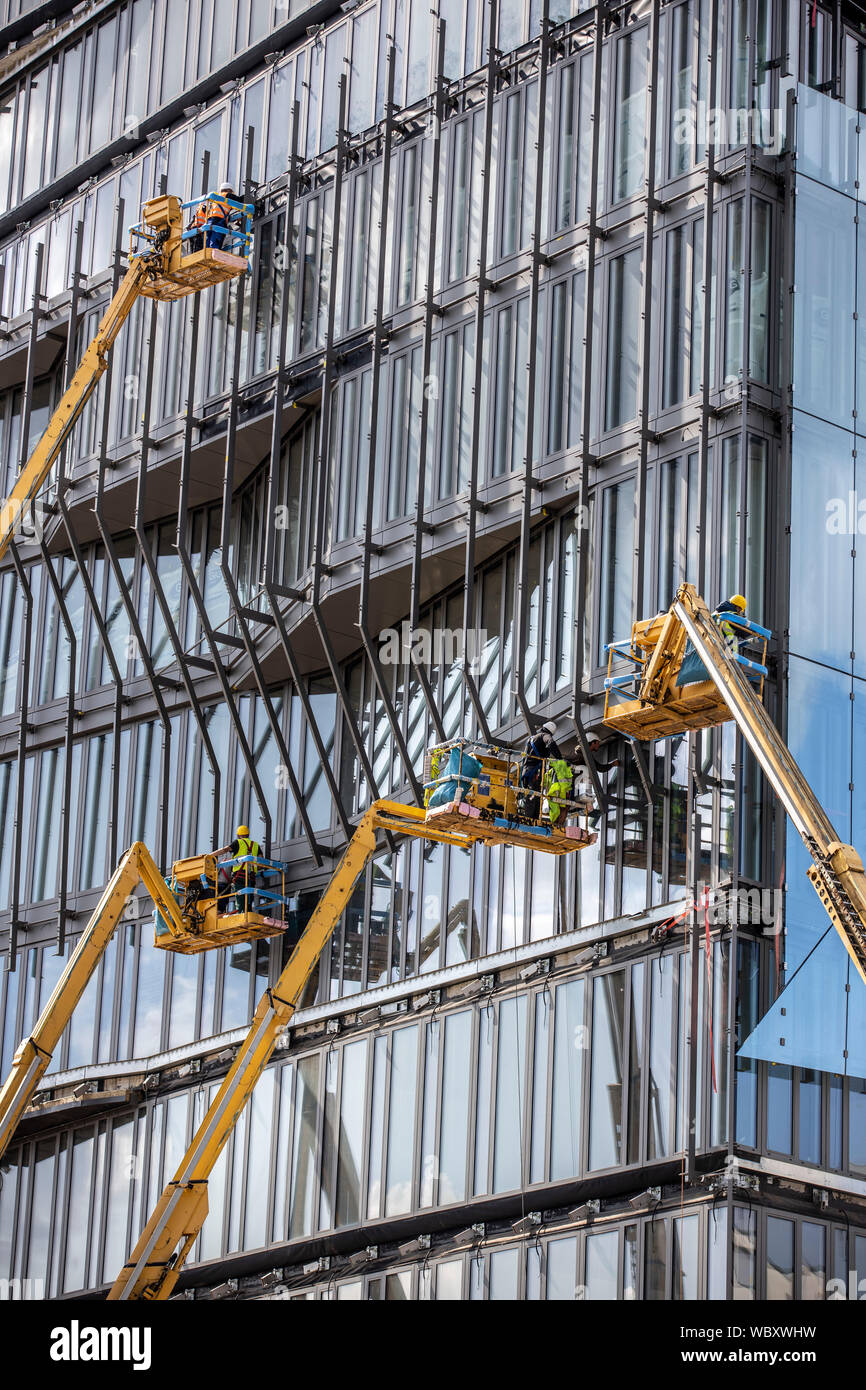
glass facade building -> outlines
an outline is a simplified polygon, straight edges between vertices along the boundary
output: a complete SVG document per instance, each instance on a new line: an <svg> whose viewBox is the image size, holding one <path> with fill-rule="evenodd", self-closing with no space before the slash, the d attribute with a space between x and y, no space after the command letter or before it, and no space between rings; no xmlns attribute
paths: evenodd
<svg viewBox="0 0 866 1390"><path fill-rule="evenodd" d="M530 717L554 718L564 747L601 718L607 645L691 580L712 603L738 590L773 635L765 700L844 839L866 848L862 754L866 684L858 459L866 362L862 240L866 10L795 0L638 0L593 6L568 0L189 0L104 0L88 7L0 0L0 477L7 493L105 309L140 202L165 190L193 197L229 177L256 207L251 274L173 305L139 302L51 479L32 533L19 536L0 573L0 1071L31 1028L122 850L141 838L161 863L227 843L240 819L288 869L293 915L287 938L168 959L152 948L148 899L134 896L0 1168L0 1290L12 1297L80 1297L112 1283L315 904L355 820L374 797L416 798L426 746L460 734L519 742ZM624 741L601 773L596 844L563 861L513 848L381 843L210 1182L210 1212L180 1285L184 1295L340 1299L829 1299L866 1297L866 1026L862 985L805 878L806 856L734 725L636 748Z"/></svg>

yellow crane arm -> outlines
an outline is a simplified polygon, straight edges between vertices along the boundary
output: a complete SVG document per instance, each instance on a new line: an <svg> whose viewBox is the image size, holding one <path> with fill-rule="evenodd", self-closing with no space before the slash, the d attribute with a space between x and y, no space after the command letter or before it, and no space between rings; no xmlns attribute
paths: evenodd
<svg viewBox="0 0 866 1390"><path fill-rule="evenodd" d="M144 844L137 842L125 853L105 889L31 1035L21 1042L15 1053L10 1073L0 1090L0 1158L8 1146L21 1116L51 1061L56 1046L121 917L129 896L140 881L144 883L170 927L176 934L183 933L184 928L177 899L168 890L151 855Z"/></svg>
<svg viewBox="0 0 866 1390"><path fill-rule="evenodd" d="M746 740L797 829L814 862L807 873L865 984L866 980L866 875L858 851L840 840L830 820L741 668L732 660L719 628L702 598L691 584L681 585L671 610L677 617Z"/></svg>
<svg viewBox="0 0 866 1390"><path fill-rule="evenodd" d="M42 487L67 437L108 365L108 354L144 285L153 272L151 257L135 256L102 319L96 334L86 350L47 427L18 477L0 515L0 560L2 560L27 508Z"/></svg>
<svg viewBox="0 0 866 1390"><path fill-rule="evenodd" d="M377 826L401 834L464 845L470 842L456 833L442 832L427 824L421 808L379 800L364 814L291 956L275 985L266 991L259 1002L248 1033L175 1174L163 1192L130 1257L108 1294L109 1300L165 1300L171 1293L208 1212L207 1183L215 1164L272 1053L278 1036L297 1008L305 986L346 906L355 884L375 850Z"/></svg>

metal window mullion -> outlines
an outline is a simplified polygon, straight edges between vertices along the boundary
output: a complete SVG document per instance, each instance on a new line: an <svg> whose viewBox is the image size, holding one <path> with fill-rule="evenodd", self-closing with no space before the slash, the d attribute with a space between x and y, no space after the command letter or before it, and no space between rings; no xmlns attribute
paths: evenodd
<svg viewBox="0 0 866 1390"><path fill-rule="evenodd" d="M388 53L382 185L379 215L379 237L374 328L373 333L370 430L367 457L367 480L365 518L362 542L358 627L361 639L402 765L416 801L423 801L422 789L416 775L368 622L371 570L372 538L375 522L373 514L378 438L379 400L384 342L385 279L394 123L394 69L396 54L392 43ZM412 350L405 357L407 372L407 414L412 392ZM345 79L341 79L341 132L344 118ZM340 157L342 146L338 141L338 172L342 167ZM419 505L423 506L420 477L418 483ZM407 469L401 460L400 471L406 481ZM393 243L398 244L398 227L395 223ZM409 447L405 440L401 440L401 452ZM392 265L392 274L399 274L399 266ZM334 225L336 237L337 220L335 207ZM320 480L326 473L320 469ZM389 766L388 784L392 778ZM405 159L402 166L405 175Z"/></svg>
<svg viewBox="0 0 866 1390"><path fill-rule="evenodd" d="M544 1072L540 1079L536 1077L534 1068L535 1058L533 1049L533 1096L538 1083L543 1090L544 1095L542 1171L539 1181L543 1183L549 1182L552 1156L553 1100L553 1075L555 1063L555 1032L556 990L551 988L549 980L546 980L538 995L544 997L548 1036L546 1054L544 1061ZM532 1134L530 1136L530 1156L531 1154Z"/></svg>
<svg viewBox="0 0 866 1390"><path fill-rule="evenodd" d="M374 1044L375 1034L362 1036L366 1051L364 1078L364 1104L362 1122L361 1152L358 1173L358 1220L362 1225L367 1219L367 1211L370 1151L372 1127L372 1110L373 1078L375 1051Z"/></svg>
<svg viewBox="0 0 866 1390"><path fill-rule="evenodd" d="M129 1058L134 1057L135 1047L135 1029L138 1011L138 981L140 970L140 956L143 945L142 930L138 925L130 924L132 929L130 934L135 945L131 946L128 939L126 943L126 949L132 949L133 954L132 967L130 974L130 1003L128 1025L128 1048Z"/></svg>
<svg viewBox="0 0 866 1390"><path fill-rule="evenodd" d="M426 1084L426 1029L431 1026L435 1011L434 1014L418 1020L417 1027L416 1060L416 1079L411 1167L411 1185L410 1212L417 1212L419 1208L420 1194L420 1164L422 1157L423 1122Z"/></svg>
<svg viewBox="0 0 866 1390"><path fill-rule="evenodd" d="M331 400L335 362L334 340L335 294L329 293L326 335L322 363L321 406L315 467L317 484L315 491L316 508L312 565L312 583L309 597L314 623L344 718L374 799L378 799L378 788L353 713L343 677L333 649L327 623L321 611L321 580L327 568L323 559L327 518L327 481L330 443ZM346 82L343 74L340 79L340 96L337 147L334 180L334 204L332 214L332 250L330 276L333 285L338 282L340 214L344 167ZM393 849L393 837L388 835L389 843Z"/></svg>
<svg viewBox="0 0 866 1390"><path fill-rule="evenodd" d="M647 139L643 257L644 284L643 288L640 423L640 436L636 491L633 599L635 620L640 620L644 607L644 566L643 543L647 525L647 486L648 456L651 433L649 427L651 401L653 305L653 276L655 247L656 179L656 147L657 141L661 0L653 0L649 33L650 56L649 91L649 115Z"/></svg>
<svg viewBox="0 0 866 1390"><path fill-rule="evenodd" d="M282 1181L284 1204L284 1231L275 1234L272 1219L269 1229L269 1241L282 1242L289 1233L291 1222L292 1194L292 1159L295 1141L295 1109L297 1101L298 1087L299 1057L295 1056L289 1059L284 1065L292 1069L285 1103L288 1110L288 1117L286 1129L286 1166ZM274 1185L281 1179L274 1166ZM279 1091L282 1095L282 1073L280 1077Z"/></svg>
<svg viewBox="0 0 866 1390"><path fill-rule="evenodd" d="M592 139L591 144L585 284L584 333L583 345L584 363L581 436L577 515L579 520L577 550L576 602L574 626L574 680L571 711L583 760L589 771L595 795L602 812L606 812L608 800L583 728L581 708L587 697L583 693L585 629L587 622L586 602L587 552L585 519L588 515L588 472L595 460L591 452L594 314L596 271L596 247L599 237L598 214L598 180L602 115L601 105L605 26L607 19L606 4L596 4L593 49ZM602 886L604 881L603 865L600 871ZM590 613L589 622L591 635L593 618ZM576 82L577 95L579 103L579 82Z"/></svg>
<svg viewBox="0 0 866 1390"><path fill-rule="evenodd" d="M482 1016L490 999L479 1002L479 1006L472 1009L472 1034L470 1042L469 1073L471 1083L469 1087L467 1129L467 1139L464 1176L464 1189L467 1201L471 1201L474 1196L476 1148L478 1117L478 1086L481 1046Z"/></svg>
<svg viewBox="0 0 866 1390"><path fill-rule="evenodd" d="M104 511L105 476L109 465L108 452L108 440L111 410L111 389L112 369L109 361L105 376L101 436L99 445L97 487L94 503L94 513L104 546L109 567L114 576L118 591L129 621L157 708L163 730L162 753L162 787L167 788L171 782L170 756L171 736L171 723L155 674L151 656L140 625L136 604L125 583L112 536ZM112 293L116 294L119 285L122 249L123 204L122 200L117 203L114 264L112 275ZM158 822L160 827L158 852L160 864L164 867L167 859L167 821L161 801Z"/></svg>
<svg viewBox="0 0 866 1390"><path fill-rule="evenodd" d="M490 743L492 738L481 698L473 675L465 664L470 623L474 620L475 594L475 549L478 512L481 508L478 497L479 454L484 348L484 330L486 295L489 288L487 257L492 173L491 164L494 113L498 68L498 52L497 48L499 0L488 0L488 49L484 83L484 139L481 178L482 182L479 227L473 382L473 411L471 431L470 472L466 517L467 533L464 558L463 615L464 682L484 741ZM461 730L465 721L465 702L461 700ZM475 170L474 149L470 147L470 167ZM493 347L493 322L491 318L491 351ZM467 197L467 217L472 199Z"/></svg>
<svg viewBox="0 0 866 1390"><path fill-rule="evenodd" d="M206 608L187 543L189 511L188 500L191 464L192 430L195 424L194 407L199 310L198 296L194 296L189 325L189 369L187 381L187 396L179 482L177 525L177 548L190 593L199 618L202 632L209 647L219 685L236 737L236 741L259 801L266 829L266 847L270 839L270 814L258 779L251 765L251 754L236 703L233 699L227 673L217 646L218 641ZM242 301L239 291L237 307L237 336L239 338ZM206 550L207 534L203 538L203 556ZM231 778L226 776L227 785L232 785Z"/></svg>
<svg viewBox="0 0 866 1390"><path fill-rule="evenodd" d="M55 1234L56 1274L56 1286L58 1295L64 1292L66 1263L69 1241L69 1218L71 1203L71 1187L75 1137L80 1131L68 1131L68 1154L65 1177L59 1231Z"/></svg>
<svg viewBox="0 0 866 1390"><path fill-rule="evenodd" d="M235 451L237 429L238 393L240 382L240 361L243 335L242 314L244 284L242 276L237 287L234 353L227 425L221 524L221 573L235 611L235 616L269 725L284 765L309 847L313 850L315 838L303 795L297 781L290 755L266 687L257 653L229 561ZM270 853L272 833L270 812L251 751L243 742L239 744L261 809L266 828L266 853ZM247 166L251 165L253 145L253 132L251 127L247 133ZM279 399L280 387L278 378L275 389ZM246 183L249 190L250 181L248 176ZM314 854L316 862L320 862L318 855Z"/></svg>
<svg viewBox="0 0 866 1390"><path fill-rule="evenodd" d="M536 120L536 154L533 221L531 238L528 339L527 388L522 497L518 554L515 576L517 582L514 662L516 681L515 694L528 734L538 724L531 712L526 692L526 654L530 592L529 555L531 544L533 489L541 490L543 485L533 474L535 425L536 372L539 307L539 272L544 258L540 250L543 237L542 218L547 91L550 50L549 0L542 0L541 27L538 51L538 96ZM543 561L540 555L539 592L539 621L536 666L536 704L543 696L541 679L545 626L545 591ZM515 305L515 350L518 339L518 301ZM503 103L503 128L507 126L504 114L507 108ZM525 121L525 104L521 103L521 108Z"/></svg>
<svg viewBox="0 0 866 1390"><path fill-rule="evenodd" d="M289 593L274 580L274 560L276 501L282 440L282 421L283 383L286 378L285 363L287 346L290 263L295 200L298 178L298 159L297 152L299 103L293 105L292 130L283 251L284 277L279 332L279 351L274 392L274 408L268 480L268 498L265 516L263 586L294 689L300 699L306 721L315 745L332 800L346 838L351 837L350 824L317 722L314 717L304 678L300 672L286 622L279 604L279 594L301 600L303 595L293 591ZM321 864L320 847L313 838L310 842L311 853L318 868ZM291 715L291 695L286 702Z"/></svg>
<svg viewBox="0 0 866 1390"><path fill-rule="evenodd" d="M385 1049L385 1079L383 1105L383 1118L381 1172L379 1210L375 1219L381 1219L386 1213L390 1126L392 1083L392 1040L396 1029L390 1029L382 1035L386 1038Z"/></svg>
<svg viewBox="0 0 866 1390"><path fill-rule="evenodd" d="M51 1187L48 1205L48 1232L46 1256L46 1270L45 1281L46 1289L50 1291L51 1284L52 1264L58 1226L62 1226L63 1215L57 1213L57 1196L60 1162L60 1143L61 1135L54 1135L54 1150Z"/></svg>
<svg viewBox="0 0 866 1390"><path fill-rule="evenodd" d="M113 1143L113 1120L105 1119L104 1124L104 1155L101 1192L95 1194L99 1224L95 1254L96 1269L91 1271L91 1283L103 1283L103 1270L108 1232L108 1198L110 1187L111 1167Z"/></svg>
<svg viewBox="0 0 866 1390"><path fill-rule="evenodd" d="M24 804L24 785L26 762L26 743L28 726L32 615L33 609L32 590L14 540L8 548L15 568L19 586L24 600L23 640L18 731L17 768L12 877L12 894L10 906L9 949L10 967L14 967L17 961L18 933L20 924L23 820Z"/></svg>
<svg viewBox="0 0 866 1390"><path fill-rule="evenodd" d="M146 483L151 440L150 436L156 332L157 305L155 299L151 306L150 327L147 343L144 401L138 475L133 530L181 674L181 678L198 730L203 751L209 762L214 780L212 839L215 848L219 839L220 769L196 691L179 632L173 617L150 545L143 519L146 502ZM206 168L203 183L208 178ZM159 542L157 527L156 534L157 547Z"/></svg>
<svg viewBox="0 0 866 1390"><path fill-rule="evenodd" d="M123 1256L124 1262L134 1246L136 1224L134 1195L135 1191L135 1176L134 1171L129 1174L129 1189L126 1196L126 1229ZM133 1127L132 1132L132 1156L133 1170L137 1161L138 1140L143 1137L145 1121L145 1112L142 1106L135 1110L130 1118Z"/></svg>
<svg viewBox="0 0 866 1390"><path fill-rule="evenodd" d="M32 1211L36 1174L36 1153L38 1140L33 1139L22 1148L22 1156L27 1155L26 1171L27 1175L26 1196L23 1204L19 1202L19 1217L27 1217L21 1223L20 1231L16 1233L16 1240L20 1237L21 1266L17 1276L23 1281L29 1266L30 1247L32 1232Z"/></svg>
<svg viewBox="0 0 866 1390"><path fill-rule="evenodd" d="M40 549L43 561L67 637L70 653L65 725L64 752L64 779L61 812L61 840L58 895L58 952L62 953L65 941L67 912L67 881L69 869L70 805L72 794L72 768L73 730L75 715L75 674L77 658L77 642L60 583L58 581L43 538L40 536Z"/></svg>
<svg viewBox="0 0 866 1390"><path fill-rule="evenodd" d="M430 375L432 354L432 321L437 309L435 303L435 268L438 226L442 125L445 115L446 86L444 74L446 21L440 17L435 28L436 73L432 115L433 127L429 204L430 210L424 303L421 407L419 425L419 457L409 605L409 631L413 636L420 624L420 610L423 558L423 535L431 529L424 521L426 499L429 404L426 384ZM424 662L417 659L414 643L410 643L407 673L414 671L421 687L428 715L440 742L445 740L445 730ZM440 351L444 362L444 333L440 338ZM408 682L407 678L407 720L408 716Z"/></svg>
<svg viewBox="0 0 866 1390"><path fill-rule="evenodd" d="M19 472L24 470L30 453L29 440L35 372L35 354L37 345L39 324L42 317L41 304L45 245L39 242L35 248L34 260L35 264L33 295L32 299L26 353L25 377L22 387L22 403L19 448L20 453ZM26 276L26 263L24 268Z"/></svg>

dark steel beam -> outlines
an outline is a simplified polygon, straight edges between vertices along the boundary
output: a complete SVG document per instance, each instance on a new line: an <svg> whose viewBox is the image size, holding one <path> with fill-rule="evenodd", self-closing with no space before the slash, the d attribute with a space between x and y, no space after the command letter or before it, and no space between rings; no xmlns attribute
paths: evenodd
<svg viewBox="0 0 866 1390"><path fill-rule="evenodd" d="M704 227L704 287L698 515L699 521L698 566L698 583L702 583L706 561L708 518L707 507L708 431L711 418L712 318L711 314L714 252L713 223L716 153L716 122L710 122L707 134ZM700 927L697 908L691 913L691 988L688 1060L688 1103L687 1180L693 1182L696 1177L696 1109L698 1078L698 991L700 979ZM697 902L699 889L701 828L699 815L695 807L695 796L702 793L700 773L700 735L689 734L690 784L688 798L692 822L687 841L687 881L691 886L693 902ZM721 40L719 32L719 0L711 0L708 75L708 101L711 106L715 100L719 48Z"/></svg>
<svg viewBox="0 0 866 1390"><path fill-rule="evenodd" d="M382 188L380 200L376 290L371 373L371 410L368 446L364 528L362 540L358 627L362 642L409 785L418 804L423 802L423 792L412 763L368 623L372 536L375 525L373 513L375 493L375 476L378 459L378 434L379 404L384 348L383 316L384 310L386 258L393 137L393 103L395 50L392 44L388 51L387 62L385 129L382 169ZM341 120L342 124L344 92L341 87Z"/></svg>
<svg viewBox="0 0 866 1390"><path fill-rule="evenodd" d="M219 634L213 629L188 546L189 520L189 491L192 456L192 433L196 420L195 403L200 295L193 294L188 321L188 364L184 427L179 475L176 543L188 590L194 604L213 663L213 667L251 784L255 792L265 830L265 853L269 856L272 836L270 809L255 768L253 757L218 647L228 634ZM239 277L236 307L239 321L243 309ZM247 156L248 174L251 151L248 147ZM199 665L187 655L186 660L191 664ZM226 309L227 313L230 301L227 295Z"/></svg>
<svg viewBox="0 0 866 1390"><path fill-rule="evenodd" d="M608 10L605 4L596 5L594 20L593 61L592 135L590 162L583 346L583 375L580 473L578 487L578 528L576 594L574 636L574 676L571 713L582 757L588 769L597 801L603 814L608 810L608 799L583 725L581 709L586 697L583 690L585 645L593 630L592 614L586 611L589 515L589 469L595 461L591 451L593 407L593 342L596 268L596 249L599 238L598 207L598 184L602 114L601 106L604 44Z"/></svg>
<svg viewBox="0 0 866 1390"><path fill-rule="evenodd" d="M479 510L478 487L483 368L484 319L488 284L487 246L489 225L492 169L493 122L499 68L497 43L498 33L499 0L487 0L488 45L484 76L484 137L481 176L481 204L479 214L479 234L475 321L473 385L473 409L470 460L469 490L466 519L467 533L464 557L463 608L463 655L465 684L483 739L492 744L492 737L483 704L467 659L470 629L475 623L475 588L477 515ZM461 729L465 712L461 700ZM475 160L473 151L472 168L475 175Z"/></svg>
<svg viewBox="0 0 866 1390"><path fill-rule="evenodd" d="M429 202L430 212L427 243L422 350L422 385L419 427L419 465L415 512L409 610L409 628L412 635L417 631L420 619L427 478L427 457L429 426L429 398L426 385L430 377L435 296L435 268L438 231L438 212L442 124L445 114L446 88L444 64L446 21L440 18L437 22L435 49L436 55L436 81L432 110L433 134L431 142L431 176ZM409 665L417 677L429 716L439 740L444 742L446 735L441 715L425 664L419 660L414 642L410 642Z"/></svg>
<svg viewBox="0 0 866 1390"><path fill-rule="evenodd" d="M123 680L110 641L102 609L101 598L96 595L83 553L76 534L73 519L65 499L71 481L66 477L67 449L65 445L58 460L57 502L71 550L110 671L114 687L114 705L109 817L109 857L111 864L116 863L118 855L117 838L120 764L119 755L122 722L123 694ZM83 237L83 224L80 220L76 227L76 236L65 372L65 381L67 386L75 369L75 353L78 319L78 302L81 278L81 261Z"/></svg>
<svg viewBox="0 0 866 1390"><path fill-rule="evenodd" d="M13 540L9 548L24 603L24 611L22 623L23 639L20 667L21 684L19 709L16 794L13 834L13 854L10 913L10 969L16 965L22 893L21 877L24 830L23 822L24 808L24 787L26 760L26 743L29 726L28 716L31 667L33 596L25 568L21 561L17 546Z"/></svg>
<svg viewBox="0 0 866 1390"><path fill-rule="evenodd" d="M153 299L150 304L137 486L133 523L133 530L181 676L181 684L185 692L213 778L211 845L217 849L220 840L219 817L221 772L177 626L155 561L143 518L146 504L148 464L151 446L151 424L158 304ZM209 177L209 152L204 155L200 191L203 195L207 190Z"/></svg>
<svg viewBox="0 0 866 1390"><path fill-rule="evenodd" d="M281 587L277 584L275 546L279 483L280 459L283 446L282 419L288 338L288 315L290 292L294 217L299 177L298 145L300 117L299 103L295 101L292 112L292 128L287 176L287 191L282 258L283 283L281 296L277 363L275 380L264 538L263 590L271 610L279 642L285 658L293 687L300 701L307 727L313 740L332 802L346 839L350 838L352 829L331 764L331 760L312 708L305 677L301 674L286 620L280 605Z"/></svg>
<svg viewBox="0 0 866 1390"><path fill-rule="evenodd" d="M234 490L234 466L236 447L238 395L240 384L244 291L245 275L238 278L237 290L234 344L226 437L221 526L220 568L242 638L244 647L275 743L287 774L290 787L312 857L318 867L322 862L302 791L298 783L290 754L264 680L256 648L228 559L231 549L232 502ZM247 177L243 199L247 202L251 194L250 170L255 134L251 127L247 133ZM275 389L280 396L279 380Z"/></svg>
<svg viewBox="0 0 866 1390"><path fill-rule="evenodd" d="M162 752L162 786L164 791L171 783L170 762L171 722L154 669L151 654L138 615L135 602L126 585L110 528L104 513L105 478L109 466L108 449L111 409L112 362L110 358L103 380L104 393L94 514L110 567L133 634L137 653L141 658L163 729ZM115 243L111 287L112 295L116 293L120 282L123 255L124 205L121 199L116 208ZM167 870L167 816L163 798L160 803L157 858L162 870ZM119 758L120 751L118 747L114 755Z"/></svg>
<svg viewBox="0 0 866 1390"><path fill-rule="evenodd" d="M336 691L343 717L373 799L379 799L378 787L363 739L360 733L322 611L321 586L326 567L325 561L330 440L331 403L335 362L335 317L339 264L339 232L344 170L345 130L345 78L341 77L340 112L334 175L334 203L332 213L332 247L325 341L322 359L321 402L316 468L316 518L313 550L310 601L314 624ZM387 140L392 116L385 111L385 136ZM393 837L387 834L388 843L393 847Z"/></svg>
<svg viewBox="0 0 866 1390"><path fill-rule="evenodd" d="M530 709L526 693L526 653L530 596L529 558L531 542L533 491L543 486L533 475L533 465L536 406L535 400L538 352L539 278L543 259L541 251L547 87L550 52L549 0L542 0L541 27L538 50L538 92L536 126L536 160L530 272L526 419L520 535L515 577L517 586L514 660L516 681L516 698L529 735L542 721ZM542 637L539 631L539 672Z"/></svg>

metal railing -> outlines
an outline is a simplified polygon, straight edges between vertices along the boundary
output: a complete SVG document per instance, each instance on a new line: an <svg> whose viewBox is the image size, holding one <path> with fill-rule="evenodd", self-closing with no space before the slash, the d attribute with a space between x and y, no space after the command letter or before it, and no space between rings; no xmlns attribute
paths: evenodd
<svg viewBox="0 0 866 1390"><path fill-rule="evenodd" d="M254 206L241 200L212 193L181 203L184 225L182 236L183 256L201 249L217 249L249 259L252 240L252 222ZM130 253L135 254L143 250L142 243L148 248L155 243L155 234L143 221L129 227ZM204 217L200 223L191 226L200 209L207 211L208 204L217 199L229 206L229 216L227 220Z"/></svg>
<svg viewBox="0 0 866 1390"><path fill-rule="evenodd" d="M604 681L604 691L619 693L627 691L631 699L637 697L650 651L637 649L634 632L631 637L605 643L604 650L608 655L608 674ZM761 660L755 660L744 655L739 649L730 651L731 658L752 676L762 680L769 674L765 663L767 643L773 634L770 630L747 618L725 612L714 611L712 616L719 623L726 622L744 633L742 641L749 645L754 644L761 646ZM634 668L622 674L613 675L613 664L616 659L634 662Z"/></svg>
<svg viewBox="0 0 866 1390"><path fill-rule="evenodd" d="M529 759L540 763L540 776L531 786L524 779L526 755L495 745L457 737L436 745L427 751L424 767L424 801L427 808L434 792L440 787L454 782L459 793L455 798L493 810L493 805L486 805L500 787L505 791L508 804L501 806L501 817L521 823L562 825L568 817L584 814L590 809L591 795L576 799L553 789L562 785L553 765L558 759ZM477 763L479 754L505 765L500 767L482 767L480 774L463 769L464 756ZM453 749L459 750L457 768L446 769ZM561 761L574 768L573 760L563 757ZM551 816L551 807L558 807L558 814Z"/></svg>

